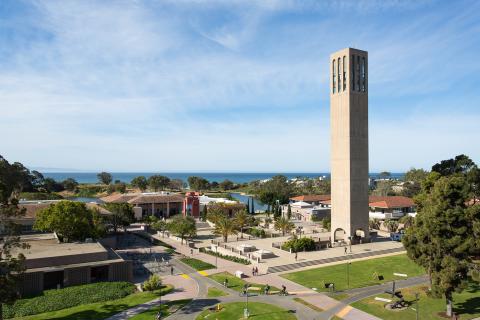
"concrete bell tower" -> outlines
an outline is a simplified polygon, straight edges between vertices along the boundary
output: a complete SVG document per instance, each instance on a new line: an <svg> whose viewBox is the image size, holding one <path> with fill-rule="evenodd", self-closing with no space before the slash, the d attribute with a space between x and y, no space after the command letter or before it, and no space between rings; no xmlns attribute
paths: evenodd
<svg viewBox="0 0 480 320"><path fill-rule="evenodd" d="M333 242L342 240L357 244L360 240L365 241L369 238L368 178L369 174L368 137L368 52L356 49L347 48L334 53L330 57L330 70L331 146L331 238Z"/></svg>

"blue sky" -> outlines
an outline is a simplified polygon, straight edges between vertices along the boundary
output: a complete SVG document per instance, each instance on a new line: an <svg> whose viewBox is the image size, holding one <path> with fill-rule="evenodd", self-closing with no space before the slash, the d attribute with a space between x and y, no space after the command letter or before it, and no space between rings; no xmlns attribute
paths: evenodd
<svg viewBox="0 0 480 320"><path fill-rule="evenodd" d="M329 138L328 56L343 47L354 47L369 51L370 170L399 172L412 167L430 168L433 163L463 153L480 163L480 149L477 142L480 135L480 1L268 1L219 0L111 1L34 1L0 0L0 154L10 161L18 161L33 167L121 171L234 171L320 172L329 171Z"/></svg>

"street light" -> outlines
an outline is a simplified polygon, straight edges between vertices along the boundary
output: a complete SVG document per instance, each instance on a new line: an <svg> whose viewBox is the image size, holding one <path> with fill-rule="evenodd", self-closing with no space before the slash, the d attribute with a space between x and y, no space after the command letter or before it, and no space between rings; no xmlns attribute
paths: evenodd
<svg viewBox="0 0 480 320"><path fill-rule="evenodd" d="M247 284L245 285L245 289L246 305L244 311L244 318L248 318L249 317L248 302L248 290L250 286L251 285Z"/></svg>
<svg viewBox="0 0 480 320"><path fill-rule="evenodd" d="M349 289L349 266L351 262L350 263L350 259L348 259L347 262L347 289Z"/></svg>
<svg viewBox="0 0 480 320"><path fill-rule="evenodd" d="M416 303L416 320L419 320L419 303L418 305L419 299L419 293L417 293L419 292L415 293Z"/></svg>

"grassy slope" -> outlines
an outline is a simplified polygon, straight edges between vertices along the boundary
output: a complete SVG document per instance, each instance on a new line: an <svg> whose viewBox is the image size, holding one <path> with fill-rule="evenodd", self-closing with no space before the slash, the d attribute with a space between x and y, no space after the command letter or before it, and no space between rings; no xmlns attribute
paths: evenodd
<svg viewBox="0 0 480 320"><path fill-rule="evenodd" d="M297 319L294 315L286 310L270 304L251 302L253 303L249 303L248 308L250 312L250 318L257 320L292 320ZM206 317L209 319L224 320L241 319L243 316L243 310L245 306L245 302L236 302L222 305L222 310L218 312L213 312L209 310L204 311L195 319L199 320L203 320L209 313L214 315Z"/></svg>
<svg viewBox="0 0 480 320"><path fill-rule="evenodd" d="M352 262L349 267L350 288L364 287L378 284L390 281L396 278L392 273L405 273L410 277L424 274L424 270L408 259L407 255L396 255L381 258ZM345 262L341 264L285 274L281 276L290 280L310 288L316 288L320 291L327 291L323 284L331 282L335 283L335 289L340 291L347 289L347 266ZM384 277L384 280L379 281L373 277L374 272Z"/></svg>
<svg viewBox="0 0 480 320"><path fill-rule="evenodd" d="M438 316L438 313L445 311L445 300L432 298L426 295L427 286L417 286L400 290L404 296L405 300L411 303L411 307L402 311L389 311L384 308L385 303L373 300L376 297L370 297L352 304L352 306L386 320L416 320L416 314L412 308L416 308L414 301L416 292L420 293L419 300L419 318L425 320L446 319ZM476 283L470 283L469 287L461 293L455 293L453 298L454 302L454 312L461 314L460 319L465 320L480 317L480 285ZM390 299L390 295L382 294L381 297Z"/></svg>
<svg viewBox="0 0 480 320"><path fill-rule="evenodd" d="M226 272L221 272L223 273L218 273L210 275L208 277L223 285L225 278L229 279L228 280L228 288L240 292L244 289L243 288L244 284L248 282L238 278L231 274ZM256 292L260 292L263 293L264 287L264 286L265 285L252 283L250 287L257 287L261 289ZM271 286L270 292L271 291L279 291L279 289ZM256 291L251 291L254 292Z"/></svg>
<svg viewBox="0 0 480 320"><path fill-rule="evenodd" d="M226 296L229 294L221 290L214 287L209 287L208 290L207 297L211 298L218 297Z"/></svg>
<svg viewBox="0 0 480 320"><path fill-rule="evenodd" d="M193 258L181 258L180 261L199 271L211 269L213 269L216 267L215 266L209 263Z"/></svg>
<svg viewBox="0 0 480 320"><path fill-rule="evenodd" d="M88 304L56 311L25 317L17 318L15 319L30 320L47 320L51 319L72 320L89 320L104 319L112 315L146 302L153 300L159 297L159 293L162 295L172 290L172 286L167 286L159 292L140 292L132 294L124 298L106 302Z"/></svg>
<svg viewBox="0 0 480 320"><path fill-rule="evenodd" d="M157 314L161 309L162 316L162 320L165 316L166 317L180 309L192 300L190 299L186 299L182 300L172 301L161 305L159 305L128 319L133 320L154 320Z"/></svg>

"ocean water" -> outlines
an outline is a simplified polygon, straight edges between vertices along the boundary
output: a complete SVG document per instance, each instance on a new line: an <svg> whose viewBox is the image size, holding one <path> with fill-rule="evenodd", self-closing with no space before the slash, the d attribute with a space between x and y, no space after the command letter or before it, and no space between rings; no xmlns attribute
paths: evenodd
<svg viewBox="0 0 480 320"><path fill-rule="evenodd" d="M157 174L165 175L171 179L180 179L186 182L189 176L199 176L204 178L211 182L215 181L220 182L226 179L228 179L236 183L243 183L258 180L268 179L276 175L281 174L290 179L298 177L306 177L310 178L325 177L330 177L330 173L224 173L220 172L216 173L196 172L171 172L167 173L155 172L111 172L113 179L128 183L136 176L143 176L147 177ZM46 177L52 178L58 181L62 181L68 178L73 178L80 183L94 183L98 182L97 176L97 172L46 172L42 174ZM403 173L392 173L392 178L399 178L403 177ZM370 177L376 177L378 173L371 173Z"/></svg>

